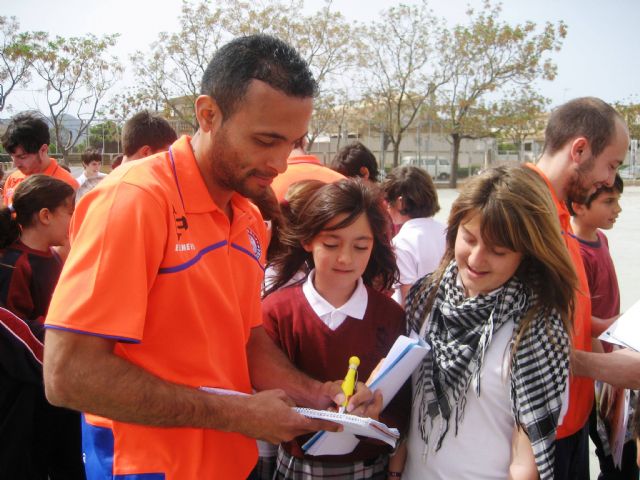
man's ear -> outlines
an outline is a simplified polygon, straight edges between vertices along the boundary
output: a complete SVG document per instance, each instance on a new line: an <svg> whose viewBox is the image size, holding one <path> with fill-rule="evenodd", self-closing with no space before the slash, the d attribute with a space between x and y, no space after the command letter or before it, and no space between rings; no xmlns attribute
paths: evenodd
<svg viewBox="0 0 640 480"><path fill-rule="evenodd" d="M362 166L359 170L359 176L367 180L369 179L370 175L370 173L367 167Z"/></svg>
<svg viewBox="0 0 640 480"><path fill-rule="evenodd" d="M200 95L195 102L195 111L200 130L207 132L217 127L222 122L222 115L217 103L213 98L207 95Z"/></svg>
<svg viewBox="0 0 640 480"><path fill-rule="evenodd" d="M306 252L311 253L312 251L312 245L309 243L301 243L301 244L303 248Z"/></svg>
<svg viewBox="0 0 640 480"><path fill-rule="evenodd" d="M38 151L39 156L43 159L47 159L48 157L48 151L49 145L45 144L43 144Z"/></svg>
<svg viewBox="0 0 640 480"><path fill-rule="evenodd" d="M137 157L138 158L143 158L151 155L154 153L149 145L144 145L133 155Z"/></svg>
<svg viewBox="0 0 640 480"><path fill-rule="evenodd" d="M576 138L571 142L570 153L571 160L576 163L579 164L587 160L591 157L591 152L590 143L586 137L581 136Z"/></svg>

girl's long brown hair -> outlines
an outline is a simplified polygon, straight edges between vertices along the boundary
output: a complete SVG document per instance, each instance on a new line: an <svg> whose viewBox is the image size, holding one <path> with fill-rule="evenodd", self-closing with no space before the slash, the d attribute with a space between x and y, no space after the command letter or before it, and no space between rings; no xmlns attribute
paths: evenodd
<svg viewBox="0 0 640 480"><path fill-rule="evenodd" d="M281 250L276 254L271 264L277 273L273 284L266 292L265 296L287 284L298 271L308 272L314 267L313 256L303 248L303 244L309 244L322 230L337 230L351 225L363 213L368 219L374 238L372 252L363 276L363 282L367 285L382 289L390 289L397 279L398 273L393 250L388 235L388 216L383 206L381 193L378 187L367 184L361 180L348 178L321 187L313 192L298 214L297 223L288 224L280 233ZM345 219L330 228L325 227L331 220L342 214L346 214Z"/></svg>

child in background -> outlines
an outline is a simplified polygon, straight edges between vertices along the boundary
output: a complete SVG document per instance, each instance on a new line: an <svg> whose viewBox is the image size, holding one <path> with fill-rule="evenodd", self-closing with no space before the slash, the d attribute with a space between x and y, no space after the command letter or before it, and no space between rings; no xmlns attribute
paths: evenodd
<svg viewBox="0 0 640 480"><path fill-rule="evenodd" d="M560 232L557 215L548 191L535 173L521 167L509 168L500 167L488 170L467 182L452 207L448 222L445 254L438 269L415 284L407 296L406 311L409 326L430 344L431 349L414 375L414 401L407 445L406 478L438 480L513 479L533 478L552 479L554 474L554 443L569 373L569 334L576 276Z"/></svg>
<svg viewBox="0 0 640 480"><path fill-rule="evenodd" d="M40 342L44 340L43 324L51 298L62 268L62 262L52 248L67 242L70 219L74 209L74 189L66 183L48 175L36 174L27 177L15 190L12 207L0 209L0 304L25 322ZM36 380L15 377L15 369L7 368L7 362L18 361L2 357L0 372L0 386L2 406L0 424L0 437L4 439L0 448L0 472L8 478L43 479L85 479L80 442L80 418L78 413L51 406L45 399L41 373Z"/></svg>
<svg viewBox="0 0 640 480"><path fill-rule="evenodd" d="M445 251L445 227L432 217L440 210L435 184L425 170L412 166L402 166L394 169L388 174L382 186L388 206L388 210L394 225L400 225L400 229L392 240L399 272L399 283L395 285L393 298L402 306L410 287L419 279L436 269Z"/></svg>
<svg viewBox="0 0 640 480"><path fill-rule="evenodd" d="M314 192L299 214L299 223L289 225L281 234L281 240L286 248L272 261L277 276L263 303L264 329L300 370L321 381L345 377L350 356L360 357L359 378L366 379L404 330L404 318L402 310L394 301L371 287L374 279L388 289L395 280L397 273L392 249L385 234L387 217L376 190L355 179L346 179L322 187ZM331 478L352 479L386 478L390 447L363 439L352 453L339 456L314 457L305 455L301 447L310 436L303 436L280 446L275 478ZM381 414L382 421L403 431L406 424L410 395L408 383ZM280 289L299 271L306 272L305 278L290 286Z"/></svg>
<svg viewBox="0 0 640 480"><path fill-rule="evenodd" d="M375 156L365 145L360 142L355 142L345 146L337 152L330 165L330 168L349 178L360 178L369 182L376 183L379 179L379 173L378 164Z"/></svg>
<svg viewBox="0 0 640 480"><path fill-rule="evenodd" d="M572 201L570 208L574 233L579 243L589 285L592 305L592 336L596 338L620 315L620 295L616 272L610 253L607 236L600 229L610 230L614 225L617 217L622 210L618 202L625 186L620 176L616 175L613 186L600 188L582 204ZM612 400L617 398L623 402L625 389L613 387L597 380L595 384L595 404L590 420L589 434L595 446L600 466L600 480L609 480L637 478L639 471L636 462L636 445L633 439L631 423L628 424L620 468L616 467L611 453L610 437L613 419L604 412L615 412L610 404ZM636 393L632 390L628 417L630 423L633 415ZM612 351L613 345L602 342L604 351Z"/></svg>

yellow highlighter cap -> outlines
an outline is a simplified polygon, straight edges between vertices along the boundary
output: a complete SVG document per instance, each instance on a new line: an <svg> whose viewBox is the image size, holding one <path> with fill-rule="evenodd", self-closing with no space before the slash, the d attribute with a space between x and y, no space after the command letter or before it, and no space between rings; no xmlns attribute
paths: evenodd
<svg viewBox="0 0 640 480"><path fill-rule="evenodd" d="M360 365L360 361L359 357L355 356L353 356L349 358L349 366L352 367L352 366L357 367Z"/></svg>

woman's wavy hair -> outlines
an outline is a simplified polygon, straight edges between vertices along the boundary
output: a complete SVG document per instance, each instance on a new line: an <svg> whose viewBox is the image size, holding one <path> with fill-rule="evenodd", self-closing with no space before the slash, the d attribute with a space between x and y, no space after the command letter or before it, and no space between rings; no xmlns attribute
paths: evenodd
<svg viewBox="0 0 640 480"><path fill-rule="evenodd" d="M380 189L361 180L348 178L317 188L297 214L297 223L288 223L280 233L282 249L273 259L272 265L277 273L273 285L266 291L267 295L287 284L298 271L310 272L314 267L313 255L302 248L323 231L342 229L352 224L362 215L366 215L374 237L371 255L362 279L366 285L382 289L390 289L397 279L398 273L394 253L387 233L389 218L384 208ZM346 215L342 221L327 229L327 224L340 215Z"/></svg>
<svg viewBox="0 0 640 480"><path fill-rule="evenodd" d="M515 275L536 295L536 302L530 309L522 323L514 345L514 349L537 315L556 310L561 316L566 329L570 333L573 315L577 277L565 243L561 235L561 228L556 209L547 187L538 174L525 167L496 167L487 170L467 181L453 205L449 216L446 238L446 250L440 265L434 274L433 284L439 284L449 263L453 260L456 239L460 225L471 216L480 215L482 220L481 234L485 243L523 253L523 259ZM433 298L429 298L429 304L433 304ZM432 289L434 298L436 289Z"/></svg>

